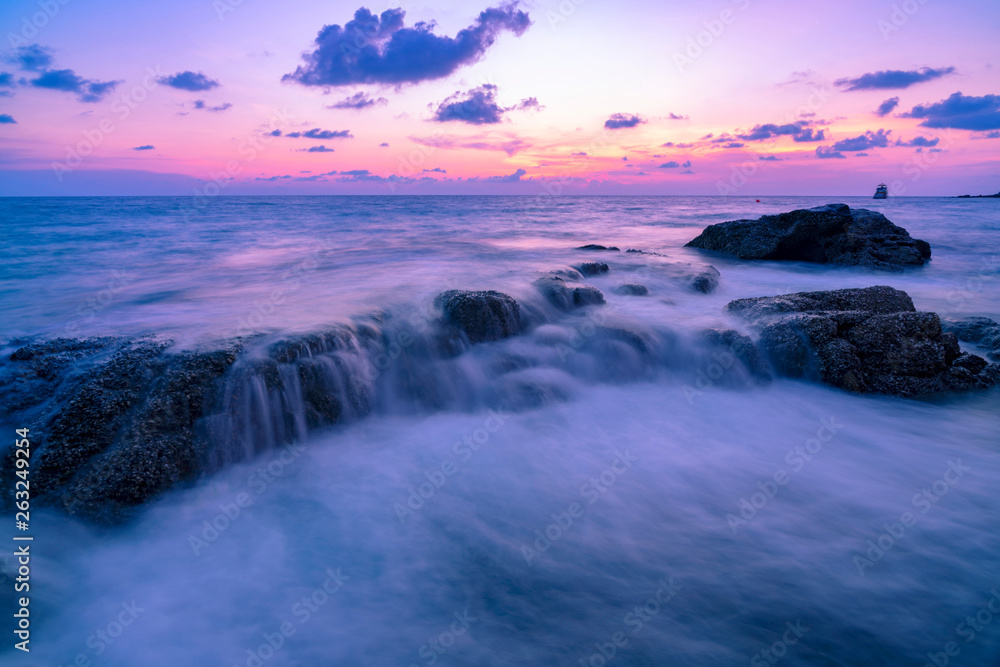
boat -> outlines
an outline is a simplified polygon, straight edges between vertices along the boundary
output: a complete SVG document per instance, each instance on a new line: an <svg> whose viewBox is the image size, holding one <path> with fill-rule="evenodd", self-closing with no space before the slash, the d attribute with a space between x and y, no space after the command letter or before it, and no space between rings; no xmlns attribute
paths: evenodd
<svg viewBox="0 0 1000 667"><path fill-rule="evenodd" d="M886 199L888 196L888 190L886 184L883 183L878 185L875 193L873 199Z"/></svg>

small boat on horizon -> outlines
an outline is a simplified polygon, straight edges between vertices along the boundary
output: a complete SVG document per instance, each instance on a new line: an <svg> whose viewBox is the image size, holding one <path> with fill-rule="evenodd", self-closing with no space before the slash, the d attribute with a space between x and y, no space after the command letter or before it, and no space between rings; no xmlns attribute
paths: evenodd
<svg viewBox="0 0 1000 667"><path fill-rule="evenodd" d="M888 196L888 192L887 185L884 183L878 185L875 193L873 199L886 199Z"/></svg>

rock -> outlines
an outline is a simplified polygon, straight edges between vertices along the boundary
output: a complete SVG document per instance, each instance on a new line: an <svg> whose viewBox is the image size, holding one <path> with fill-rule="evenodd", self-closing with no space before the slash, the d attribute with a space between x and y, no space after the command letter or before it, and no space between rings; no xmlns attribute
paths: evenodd
<svg viewBox="0 0 1000 667"><path fill-rule="evenodd" d="M751 338L731 329L709 329L701 332L701 338L713 348L720 348L740 361L752 377L766 382L771 380L772 376L767 364L756 345ZM724 364L727 360L723 357L719 363Z"/></svg>
<svg viewBox="0 0 1000 667"><path fill-rule="evenodd" d="M588 286L578 287L573 289L573 304L577 307L581 307L591 305L600 305L606 303L603 294L596 288Z"/></svg>
<svg viewBox="0 0 1000 667"><path fill-rule="evenodd" d="M577 250L598 251L605 251L620 252L620 248L613 246L606 246L595 244L589 244L582 246L578 247Z"/></svg>
<svg viewBox="0 0 1000 667"><path fill-rule="evenodd" d="M709 293L715 290L719 283L720 273L715 267L707 266L705 268L695 273L691 279L690 286L696 291L704 293Z"/></svg>
<svg viewBox="0 0 1000 667"><path fill-rule="evenodd" d="M716 251L742 259L789 260L857 266L881 270L900 270L905 266L922 265L931 258L930 244L912 238L906 230L893 224L880 213L864 209L850 209L846 204L832 204L826 206L761 217L756 220L737 220L711 225L686 246Z"/></svg>
<svg viewBox="0 0 1000 667"><path fill-rule="evenodd" d="M550 304L563 311L569 311L583 306L605 304L604 295L596 288L590 286L570 287L564 279L558 276L546 276L535 281L535 285Z"/></svg>
<svg viewBox="0 0 1000 667"><path fill-rule="evenodd" d="M588 263L585 263L575 267L583 276L593 276L605 274L609 272L609 268L607 264L599 262L592 262Z"/></svg>
<svg viewBox="0 0 1000 667"><path fill-rule="evenodd" d="M956 335L942 331L938 314L916 311L908 294L888 287L877 286L868 288L792 294L734 301L727 305L727 310L753 321L760 330L759 345L779 375L818 380L850 391L912 397L989 387L997 382L996 376L983 358L961 354Z"/></svg>
<svg viewBox="0 0 1000 667"><path fill-rule="evenodd" d="M626 284L618 287L614 290L617 294L633 296L646 296L649 292L648 288L643 285L637 284Z"/></svg>
<svg viewBox="0 0 1000 667"><path fill-rule="evenodd" d="M944 329L955 334L960 341L971 343L992 351L1000 350L1000 324L991 319L983 317L971 317L960 320L946 320L941 323Z"/></svg>
<svg viewBox="0 0 1000 667"><path fill-rule="evenodd" d="M472 343L494 341L516 335L520 332L520 306L511 296L495 291L470 291L452 290L440 294L435 298L434 305L442 309L445 321L463 332Z"/></svg>
<svg viewBox="0 0 1000 667"><path fill-rule="evenodd" d="M720 273L715 267L705 264L675 263L657 263L649 266L649 269L664 276L688 289L704 293L710 293L719 285Z"/></svg>

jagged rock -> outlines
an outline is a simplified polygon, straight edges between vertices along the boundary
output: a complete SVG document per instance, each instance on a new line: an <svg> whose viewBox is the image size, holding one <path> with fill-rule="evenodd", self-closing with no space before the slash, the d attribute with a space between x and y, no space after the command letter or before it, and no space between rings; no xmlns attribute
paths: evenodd
<svg viewBox="0 0 1000 667"><path fill-rule="evenodd" d="M941 322L944 330L955 334L960 341L974 344L987 351L987 357L995 361L1000 361L1000 324L991 319L983 317L970 317L960 320L946 320Z"/></svg>
<svg viewBox="0 0 1000 667"><path fill-rule="evenodd" d="M435 299L435 306L442 309L445 321L463 332L472 343L494 341L516 335L520 332L520 306L511 296L495 291L470 291L452 290L439 294Z"/></svg>
<svg viewBox="0 0 1000 667"><path fill-rule="evenodd" d="M867 288L793 294L732 301L726 310L752 320L760 329L759 345L779 375L814 379L851 391L911 397L989 387L997 382L997 370L975 355L962 355L955 334L943 332L938 314L916 311L909 296L904 292L883 286Z"/></svg>
<svg viewBox="0 0 1000 667"><path fill-rule="evenodd" d="M648 288L643 285L637 284L626 284L618 287L613 291L618 294L632 296L646 296L649 292Z"/></svg>
<svg viewBox="0 0 1000 667"><path fill-rule="evenodd" d="M912 238L906 230L893 224L881 213L864 209L850 209L846 204L832 204L826 206L761 217L756 220L737 220L711 225L686 246L716 251L742 259L791 260L859 266L881 270L899 270L905 266L922 265L931 258L930 244Z"/></svg>
<svg viewBox="0 0 1000 667"><path fill-rule="evenodd" d="M600 262L592 262L588 263L585 263L575 267L583 276L593 276L605 274L609 272L609 268L607 264Z"/></svg>
<svg viewBox="0 0 1000 667"><path fill-rule="evenodd" d="M605 251L620 252L620 248L613 246L605 246L597 244L589 244L582 246L578 247L577 250L598 251Z"/></svg>

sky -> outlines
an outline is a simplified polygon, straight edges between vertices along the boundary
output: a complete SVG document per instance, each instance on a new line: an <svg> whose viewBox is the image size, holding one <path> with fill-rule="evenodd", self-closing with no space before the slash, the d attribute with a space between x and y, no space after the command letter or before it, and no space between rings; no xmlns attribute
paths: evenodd
<svg viewBox="0 0 1000 667"><path fill-rule="evenodd" d="M139 3L129 0L5 0L0 6L0 195L467 194L868 195L883 181L894 195L930 196L1000 192L1000 4L993 0L852 0L808 4L786 0L713 0L682 2L567 0L392 2L377 4L323 0L173 0L169 3Z"/></svg>

